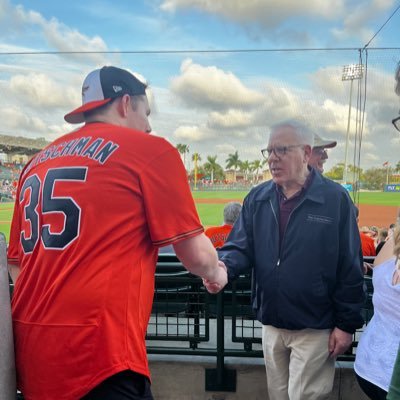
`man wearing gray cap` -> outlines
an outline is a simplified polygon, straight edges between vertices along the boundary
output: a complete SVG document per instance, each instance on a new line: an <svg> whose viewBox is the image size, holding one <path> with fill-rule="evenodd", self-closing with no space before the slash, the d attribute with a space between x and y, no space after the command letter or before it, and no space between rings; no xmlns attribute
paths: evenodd
<svg viewBox="0 0 400 400"><path fill-rule="evenodd" d="M333 148L337 145L337 141L321 138L318 134L314 134L314 145L312 149L312 153L309 162L309 166L313 167L321 173L325 172L323 166L327 159L328 159L328 155L326 149Z"/></svg>

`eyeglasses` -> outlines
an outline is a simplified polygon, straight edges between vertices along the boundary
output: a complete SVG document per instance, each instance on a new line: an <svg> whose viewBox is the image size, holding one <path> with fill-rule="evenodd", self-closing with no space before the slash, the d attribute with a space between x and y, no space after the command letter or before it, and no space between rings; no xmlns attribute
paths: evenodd
<svg viewBox="0 0 400 400"><path fill-rule="evenodd" d="M272 148L266 148L261 150L262 156L266 159L268 159L271 155L273 152L276 157L280 158L286 155L288 151L289 151L295 148L300 147L304 148L304 144L296 144L298 145L279 146Z"/></svg>
<svg viewBox="0 0 400 400"><path fill-rule="evenodd" d="M400 116L392 120L392 123L397 130L400 131Z"/></svg>
<svg viewBox="0 0 400 400"><path fill-rule="evenodd" d="M316 155L321 155L325 153L327 153L327 149L322 147L313 147L312 149L312 153L314 153Z"/></svg>

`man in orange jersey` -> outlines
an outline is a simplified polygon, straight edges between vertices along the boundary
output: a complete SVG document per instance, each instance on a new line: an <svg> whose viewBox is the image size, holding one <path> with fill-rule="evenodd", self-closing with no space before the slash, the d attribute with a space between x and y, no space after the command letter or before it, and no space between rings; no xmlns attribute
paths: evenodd
<svg viewBox="0 0 400 400"><path fill-rule="evenodd" d="M227 282L226 270L219 264L215 250L204 233L187 182L186 173L177 150L164 139L149 134L151 130L148 118L150 111L145 84L128 71L111 66L91 71L82 85L82 106L63 117L69 123L86 123L72 132L57 139L33 158L21 172L10 236L8 263L21 266L12 301L18 386L28 400L76 399L104 400L152 399L145 342L145 335L152 307L156 261L159 247L172 244L177 255L189 271L211 282L210 291L221 289Z"/></svg>
<svg viewBox="0 0 400 400"><path fill-rule="evenodd" d="M212 227L205 230L205 234L211 241L214 247L217 248L221 247L225 242L232 228L240 213L242 207L240 203L236 202L230 202L225 205L223 213L224 217L224 224L220 226Z"/></svg>

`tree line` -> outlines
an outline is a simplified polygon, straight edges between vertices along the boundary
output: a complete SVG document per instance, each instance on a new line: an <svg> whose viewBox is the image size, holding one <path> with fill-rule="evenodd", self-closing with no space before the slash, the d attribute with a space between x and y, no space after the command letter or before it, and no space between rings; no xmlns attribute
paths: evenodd
<svg viewBox="0 0 400 400"><path fill-rule="evenodd" d="M260 173L266 164L265 159L251 161L245 160L241 160L237 150L233 153L229 154L225 162L225 169L217 161L217 155L207 156L205 162L201 164L202 158L198 152L192 153L191 160L194 164L194 168L189 172L190 175L194 174L195 168L198 175L207 177L213 182L217 180L221 181L225 180L225 170L233 170L236 181L236 173L241 171L246 181L251 180L255 177L257 182ZM374 167L364 170L353 165L347 165L347 171L348 183L356 184L358 188L370 190L382 190L385 184L395 183L400 184L400 161L393 167L387 166L378 167ZM344 174L344 163L338 163L332 167L329 171L325 172L325 176L337 182L342 182ZM181 155L186 169L187 169L187 157L189 153L189 145L179 143L175 146Z"/></svg>
<svg viewBox="0 0 400 400"><path fill-rule="evenodd" d="M386 184L394 184L392 183L400 184L400 161L393 167L388 165L380 167L374 167L367 169L358 168L353 165L348 165L347 169L348 183L358 184L358 187L362 189L373 190L382 190ZM342 181L344 172L344 163L338 163L325 173L325 176L333 180L340 182Z"/></svg>
<svg viewBox="0 0 400 400"><path fill-rule="evenodd" d="M199 153L195 152L191 155L191 160L194 164L194 168L189 172L190 176L196 170L197 175L208 177L213 182L217 180L221 181L225 180L225 170L232 170L235 176L237 172L242 172L246 181L251 180L254 176L256 181L257 181L261 171L266 163L266 160L256 160L252 161L246 160L241 160L239 157L238 150L233 153L229 154L225 162L225 169L217 162L217 155L207 156L205 162L201 164L202 158ZM189 145L179 143L175 146L181 155L186 169L187 169L187 156L189 153Z"/></svg>

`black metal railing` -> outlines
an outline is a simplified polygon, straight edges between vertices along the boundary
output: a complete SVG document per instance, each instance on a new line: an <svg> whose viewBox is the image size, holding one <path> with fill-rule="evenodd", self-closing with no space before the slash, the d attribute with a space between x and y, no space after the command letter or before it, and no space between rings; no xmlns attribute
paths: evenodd
<svg viewBox="0 0 400 400"><path fill-rule="evenodd" d="M147 334L147 348L149 354L192 355L207 355L216 357L216 369L206 371L206 390L212 390L235 391L235 371L226 369L224 361L225 357L262 357L261 340L261 324L255 319L251 305L251 280L250 273L240 277L217 295L210 295L203 287L199 278L192 275L186 271L175 255L160 254L157 266L156 283L153 310ZM372 280L371 276L364 276L368 294L363 313L366 325L373 315L372 298ZM352 346L345 354L340 356L338 360L354 361L359 337L363 329L359 329L354 335ZM225 337L225 332L228 327L231 332L230 337ZM210 336L210 326L214 326L213 335Z"/></svg>
<svg viewBox="0 0 400 400"><path fill-rule="evenodd" d="M251 305L251 273L241 276L217 295L210 295L203 286L201 279L189 273L183 266L174 254L159 254L156 272L154 301L146 337L148 354L155 354L210 356L216 357L216 368L206 370L206 377L205 388L211 391L236 391L236 371L225 367L225 357L262 357L261 340L261 324L255 319ZM372 296L373 289L371 276L364 276L368 294L363 312L366 325L373 315ZM359 329L354 335L352 346L344 355L340 356L338 360L354 361L359 337L363 329ZM12 295L13 285L10 281L10 292ZM225 335L227 331L231 332L229 336Z"/></svg>

